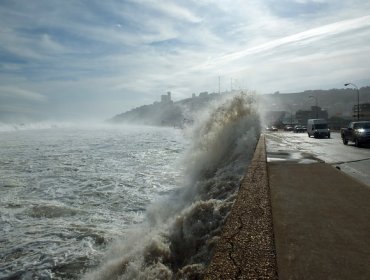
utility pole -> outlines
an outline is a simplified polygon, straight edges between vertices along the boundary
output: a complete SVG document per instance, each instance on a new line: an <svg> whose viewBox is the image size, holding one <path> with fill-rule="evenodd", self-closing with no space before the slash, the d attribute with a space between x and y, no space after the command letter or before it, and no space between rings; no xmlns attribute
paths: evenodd
<svg viewBox="0 0 370 280"><path fill-rule="evenodd" d="M359 114L360 110L359 97L359 90L357 86L358 85L356 85L352 83L347 83L343 85L346 86L351 85L355 87L357 92L357 118L358 122L360 120L360 116Z"/></svg>

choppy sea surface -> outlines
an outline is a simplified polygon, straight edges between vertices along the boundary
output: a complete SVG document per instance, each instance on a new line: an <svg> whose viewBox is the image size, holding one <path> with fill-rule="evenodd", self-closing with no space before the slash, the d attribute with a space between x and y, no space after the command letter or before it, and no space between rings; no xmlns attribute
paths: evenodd
<svg viewBox="0 0 370 280"><path fill-rule="evenodd" d="M88 268L96 266L110 241L125 234L125 229L143 220L143 213L149 204L160 197L165 196L179 185L181 178L181 169L178 164L179 155L185 147L182 131L177 129L136 126L71 127L30 128L26 127L0 132L0 278L28 279L75 278Z"/></svg>
<svg viewBox="0 0 370 280"><path fill-rule="evenodd" d="M135 126L103 126L95 127L73 126L40 126L0 127L0 279L201 279L204 274L236 196L242 178L252 157L260 132L259 117L254 107L253 99L244 94L220 99L195 115L193 126L182 129Z"/></svg>

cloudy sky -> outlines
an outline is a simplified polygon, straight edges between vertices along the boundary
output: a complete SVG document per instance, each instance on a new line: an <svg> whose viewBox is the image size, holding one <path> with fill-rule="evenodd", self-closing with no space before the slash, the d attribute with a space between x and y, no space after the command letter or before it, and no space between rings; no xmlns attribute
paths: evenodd
<svg viewBox="0 0 370 280"><path fill-rule="evenodd" d="M103 119L133 108L159 100L161 94L171 90L174 101L189 97L193 93L218 91L218 76L221 80L221 91L229 90L232 82L233 89L246 88L261 93L303 91L309 89L342 88L344 82L351 82L361 86L370 85L370 1L366 0L239 0L189 0L177 1L143 0L0 0L0 121L18 116L40 119Z"/></svg>

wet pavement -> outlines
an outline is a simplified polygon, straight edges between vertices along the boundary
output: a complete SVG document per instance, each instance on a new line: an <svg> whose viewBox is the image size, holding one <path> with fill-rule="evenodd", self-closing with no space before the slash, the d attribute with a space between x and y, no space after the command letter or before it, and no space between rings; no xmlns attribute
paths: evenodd
<svg viewBox="0 0 370 280"><path fill-rule="evenodd" d="M271 162L290 163L300 163L305 164L317 162L321 162L323 161L310 154L305 152L293 151L288 151L280 150L277 152L269 152L267 156L267 162Z"/></svg>
<svg viewBox="0 0 370 280"><path fill-rule="evenodd" d="M354 146L353 144L343 145L339 133L331 132L331 139L321 138L323 139L310 138L304 133L282 132L278 132L266 133L267 162L273 162L277 161L286 162L307 163L320 162L324 162L331 165L341 171L366 184L370 187L370 145L359 148Z"/></svg>
<svg viewBox="0 0 370 280"><path fill-rule="evenodd" d="M330 139L307 139L302 135L274 133L266 136L266 147L263 135L259 143L252 163L241 186L236 200L227 221L204 279L344 279L348 280L370 279L370 190L366 175L369 170L370 149L360 149L350 146L339 145L337 135ZM358 180L358 174L364 174L364 181ZM352 168L351 172L342 172L344 168Z"/></svg>

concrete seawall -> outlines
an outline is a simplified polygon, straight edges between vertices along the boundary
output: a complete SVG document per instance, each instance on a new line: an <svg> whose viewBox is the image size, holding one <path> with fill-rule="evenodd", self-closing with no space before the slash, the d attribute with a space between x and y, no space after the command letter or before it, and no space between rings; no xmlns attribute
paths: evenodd
<svg viewBox="0 0 370 280"><path fill-rule="evenodd" d="M219 279L277 279L277 271L272 222L272 218L269 187L267 169L265 139L262 134L257 145L254 156L240 187L237 198L228 217L218 244L211 262L209 265L204 279L210 280Z"/></svg>

